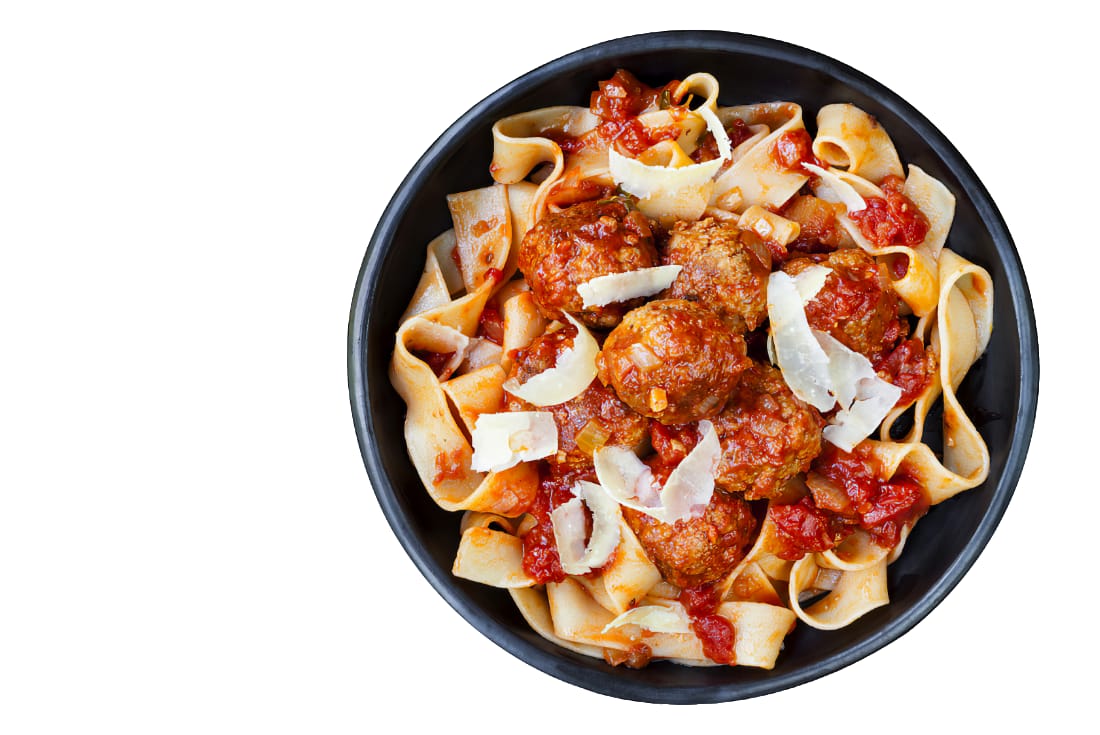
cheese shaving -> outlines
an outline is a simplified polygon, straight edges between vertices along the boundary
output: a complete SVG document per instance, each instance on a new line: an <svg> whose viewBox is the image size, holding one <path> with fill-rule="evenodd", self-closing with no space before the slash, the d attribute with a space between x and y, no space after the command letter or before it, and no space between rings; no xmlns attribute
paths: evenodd
<svg viewBox="0 0 1100 735"><path fill-rule="evenodd" d="M867 205L862 196L848 183L844 181L833 172L812 164L803 162L802 166L818 177L818 182L814 188L815 195L826 201L844 203L848 213L864 210Z"/></svg>
<svg viewBox="0 0 1100 735"><path fill-rule="evenodd" d="M901 388L882 379L875 372L869 360L861 354L851 350L831 336L815 330L815 335L830 360L830 370L834 383L834 390L841 410L836 413L823 433L824 438L845 451L850 451L879 425L896 404L902 393Z"/></svg>
<svg viewBox="0 0 1100 735"><path fill-rule="evenodd" d="M835 403L835 398L831 393L832 381L829 370L829 359L815 337L808 323L799 289L792 277L780 270L770 274L767 291L768 311L776 359L785 380L796 396L821 411L828 411Z"/></svg>
<svg viewBox="0 0 1100 735"><path fill-rule="evenodd" d="M610 303L628 301L632 299L652 296L669 287L683 268L679 265L665 265L599 276L579 285L576 292L583 298L583 308L606 305Z"/></svg>
<svg viewBox="0 0 1100 735"><path fill-rule="evenodd" d="M646 630L657 633L682 634L692 632L689 621L682 606L643 605L628 610L616 617L601 630L604 635L613 629L626 625L635 625Z"/></svg>
<svg viewBox="0 0 1100 735"><path fill-rule="evenodd" d="M665 523L672 524L680 520L701 516L710 501L714 488L714 477L721 455L721 447L711 422L705 420L698 423L700 441L670 474L663 487L659 487L651 469L628 449L616 446L604 447L594 453L594 464L601 486L620 504L651 516Z"/></svg>
<svg viewBox="0 0 1100 735"><path fill-rule="evenodd" d="M471 434L473 453L471 464L472 470L484 472L503 471L524 462L554 455L558 449L558 434L553 415L548 412L504 412L480 415L477 419Z"/></svg>
<svg viewBox="0 0 1100 735"><path fill-rule="evenodd" d="M572 346L560 352L555 366L544 371L521 384L514 377L507 380L503 386L506 391L531 404L542 407L561 404L578 396L590 385L597 373L596 360L600 347L586 327L567 313L564 317L577 328Z"/></svg>
<svg viewBox="0 0 1100 735"><path fill-rule="evenodd" d="M658 218L698 219L706 209L713 187L712 180L732 154L731 142L720 121L711 109L704 107L694 111L703 118L715 139L720 157L710 161L679 166L663 165L648 165L639 160L623 156L612 147L609 151L609 171L614 181L625 191L639 198L638 207L647 216Z"/></svg>
<svg viewBox="0 0 1100 735"><path fill-rule="evenodd" d="M551 522L561 565L566 574L583 575L606 564L620 542L621 513L619 505L600 485L581 480L573 488L574 498L555 509L551 514ZM584 505L591 511L593 520L591 537L586 544L586 519Z"/></svg>
<svg viewBox="0 0 1100 735"><path fill-rule="evenodd" d="M829 268L819 265L813 265L800 272L792 278L804 306L815 297L824 285L831 272Z"/></svg>
<svg viewBox="0 0 1100 735"><path fill-rule="evenodd" d="M826 333L810 329L803 306L824 283L823 276L808 269L799 275L805 277L802 290L796 279L782 272L771 273L768 286L768 304L771 333L770 354L778 365L785 381L795 395L823 412L830 410L839 404L839 409L823 432L824 438L845 451L850 451L879 425L900 398L901 389L878 377L868 358L850 349ZM804 301L800 291L810 295Z"/></svg>

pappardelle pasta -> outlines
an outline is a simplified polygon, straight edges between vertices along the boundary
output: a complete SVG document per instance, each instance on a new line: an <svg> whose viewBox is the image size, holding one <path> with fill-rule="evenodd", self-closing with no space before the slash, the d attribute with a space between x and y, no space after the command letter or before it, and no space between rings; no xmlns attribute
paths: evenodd
<svg viewBox="0 0 1100 735"><path fill-rule="evenodd" d="M904 167L887 132L871 115L848 103L819 109L812 138L797 104L785 102L719 107L719 81L704 72L652 89L622 69L592 92L589 107L558 106L513 115L493 125L492 186L447 196L454 226L427 245L425 268L399 327L389 377L409 408L404 426L409 455L431 499L444 509L463 512L453 571L459 577L508 590L523 616L538 634L572 651L636 668L658 659L693 665L730 664L772 668L797 621L821 629L838 629L888 601L886 573L927 508L986 480L988 449L954 393L987 345L993 325L990 274L946 248L955 199L944 185L914 165ZM931 408L943 400L943 454L921 442Z"/></svg>

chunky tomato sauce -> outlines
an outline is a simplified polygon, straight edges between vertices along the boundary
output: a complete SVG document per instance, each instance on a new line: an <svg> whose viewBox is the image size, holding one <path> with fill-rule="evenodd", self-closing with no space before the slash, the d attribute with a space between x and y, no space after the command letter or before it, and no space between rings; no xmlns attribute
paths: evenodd
<svg viewBox="0 0 1100 735"><path fill-rule="evenodd" d="M808 132L802 129L785 132L776 139L770 152L772 157L780 167L786 170L805 174L809 173L802 167L802 163L809 163L824 168L828 168L826 164L815 156L812 151L812 140Z"/></svg>
<svg viewBox="0 0 1100 735"><path fill-rule="evenodd" d="M602 120L597 128L600 137L606 141L617 143L630 152L638 154L663 140L675 140L683 131L677 126L653 129L644 126L636 119L642 112L650 108L663 107L674 110L672 95L679 83L676 79L659 88L648 87L627 71L620 69L610 79L599 82L599 90L591 94L590 111Z"/></svg>
<svg viewBox="0 0 1100 735"><path fill-rule="evenodd" d="M579 480L597 481L593 470L589 467L559 467L544 462L540 469L540 483L534 502L528 511L537 523L523 538L523 567L525 572L540 584L563 581L566 576L561 567L550 516L554 509L574 498L572 488ZM596 569L591 574L597 574L603 569ZM591 517L588 521L590 533ZM614 557L608 561L609 565Z"/></svg>
<svg viewBox="0 0 1100 735"><path fill-rule="evenodd" d="M932 381L937 367L935 354L926 350L922 341L917 339L909 339L900 343L893 351L879 359L874 366L877 373L884 379L902 389L902 394L897 403L901 407L911 403L925 391Z"/></svg>
<svg viewBox="0 0 1100 735"><path fill-rule="evenodd" d="M716 140L708 130L700 137L696 148L691 154L692 161L703 162L713 160L719 157L719 152ZM742 119L736 118L725 130L731 142L731 148L735 148L753 135L752 131Z"/></svg>
<svg viewBox="0 0 1100 735"><path fill-rule="evenodd" d="M880 185L886 197L865 197L867 207L860 211L850 213L849 217L858 225L862 234L875 246L881 248L896 245L914 247L922 242L927 234L929 226L928 220L914 203L903 194L904 180L896 176L887 176ZM900 272L904 276L904 266ZM898 270L895 263L895 276Z"/></svg>
<svg viewBox="0 0 1100 735"><path fill-rule="evenodd" d="M679 601L684 607L690 617L692 629L702 644L704 655L717 663L734 665L735 661L734 647L735 633L732 623L727 619L716 613L721 600L715 585L704 585L699 587L685 588L680 592Z"/></svg>
<svg viewBox="0 0 1100 735"><path fill-rule="evenodd" d="M806 552L823 551L836 545L857 528L865 530L878 545L891 549L898 544L902 530L925 514L928 509L928 500L920 484L903 470L897 471L892 478L881 479L883 471L870 453L869 445L859 445L850 454L828 444L813 464L807 481L814 493L791 505L773 507L768 511L779 529L784 548L780 556L787 559L798 559ZM837 488L834 494L814 492L814 485ZM812 477L815 472L823 479L815 482Z"/></svg>

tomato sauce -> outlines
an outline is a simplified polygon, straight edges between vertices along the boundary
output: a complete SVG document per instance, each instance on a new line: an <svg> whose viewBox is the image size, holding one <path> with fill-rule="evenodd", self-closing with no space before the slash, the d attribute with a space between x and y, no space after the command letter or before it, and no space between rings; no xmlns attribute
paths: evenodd
<svg viewBox="0 0 1100 735"><path fill-rule="evenodd" d="M442 378L448 364L454 356L454 352L441 353L419 350L412 350L413 356L427 364L432 369L436 376Z"/></svg>
<svg viewBox="0 0 1100 735"><path fill-rule="evenodd" d="M650 422L650 431L651 443L662 464L667 465L670 469L676 467L696 445L698 438L698 432L696 423L665 426L656 420Z"/></svg>
<svg viewBox="0 0 1100 735"><path fill-rule="evenodd" d="M887 176L880 185L886 197L865 197L867 207L863 210L850 213L849 217L856 222L865 238L877 247L882 248L894 245L914 247L922 242L926 236L929 228L928 220L914 203L903 194L904 180L896 176ZM901 276L897 275L897 265L895 262L895 276L900 277L904 275L904 267L901 271ZM907 266L907 260L901 264Z"/></svg>
<svg viewBox="0 0 1100 735"><path fill-rule="evenodd" d="M674 80L659 88L648 87L627 71L620 69L610 79L599 82L599 90L592 93L590 100L590 111L602 120L597 128L599 136L606 141L616 143L633 154L638 154L663 140L675 140L682 132L678 126L669 126L662 128L646 128L636 118L647 109L658 107L673 108L672 95L680 81Z"/></svg>
<svg viewBox="0 0 1100 735"><path fill-rule="evenodd" d="M485 339L499 345L503 345L504 327L504 322L499 310L493 304L487 304L483 310L479 318L478 330L476 336Z"/></svg>
<svg viewBox="0 0 1100 735"><path fill-rule="evenodd" d="M734 665L735 661L734 645L735 641L735 631L731 622L717 613L720 602L718 591L714 585L704 585L699 587L687 588L682 589L678 598L690 617L692 629L702 644L704 655L717 663Z"/></svg>
<svg viewBox="0 0 1100 735"><path fill-rule="evenodd" d="M536 522L534 527L523 536L523 567L525 572L540 584L563 581L566 575L561 566L550 517L553 510L573 498L572 487L580 480L597 481L591 468L559 468L544 462L540 468L540 480L538 490L529 512Z"/></svg>
<svg viewBox="0 0 1100 735"><path fill-rule="evenodd" d="M823 168L827 168L827 164L816 157L812 151L812 140L808 132L802 129L785 132L776 139L770 152L773 159L782 169L798 173L809 174L802 166L803 163L813 164Z"/></svg>
<svg viewBox="0 0 1100 735"><path fill-rule="evenodd" d="M937 367L935 354L926 350L922 341L917 339L909 339L902 342L891 352L885 355L876 362L874 367L879 376L902 389L902 393L896 405L905 406L913 402L931 385Z"/></svg>
<svg viewBox="0 0 1100 735"><path fill-rule="evenodd" d="M708 130L700 138L695 149L691 154L692 161L703 162L719 158L719 153L716 140ZM735 148L753 135L748 125L742 119L736 118L725 130L727 135L730 139L731 148Z"/></svg>

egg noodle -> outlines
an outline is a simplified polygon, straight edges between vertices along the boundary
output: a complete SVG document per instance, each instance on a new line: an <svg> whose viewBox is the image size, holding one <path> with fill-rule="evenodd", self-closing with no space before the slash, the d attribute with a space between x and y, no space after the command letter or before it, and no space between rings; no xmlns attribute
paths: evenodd
<svg viewBox="0 0 1100 735"><path fill-rule="evenodd" d="M492 186L447 196L454 227L428 243L422 276L397 331L389 378L408 408L404 429L409 455L427 492L442 509L463 512L454 575L507 590L537 634L573 652L634 666L659 658L691 665L715 665L679 589L664 576L621 513L634 506L668 524L697 516L709 498L720 451L709 421L698 421L699 444L649 500L630 489L656 484L629 448L596 445L591 453L599 482L577 482L573 500L553 509L554 536L564 573L541 584L524 566L524 537L537 522L530 512L539 490L541 470L560 448L550 413L541 409L573 398L594 381L601 343L580 321L548 318L517 266L523 237L543 218L576 202L610 195L629 203L658 227L707 217L752 231L781 251L797 239L800 228L783 210L799 192L829 203L846 245L873 255L929 361L929 378L918 394L901 402L889 380L836 373L837 354L825 336L807 344L801 305L819 289L824 272L787 278L773 272L768 288L771 356L796 395L808 404L814 391L824 398L825 438L855 435L845 452L856 452L884 484L898 477L917 484L929 506L983 483L990 467L987 447L956 397L956 389L990 340L993 290L989 273L945 247L954 213L954 198L944 185L914 165L904 168L888 134L869 114L850 104L829 104L818 111L811 157L792 167L778 160L775 151L784 135L805 130L802 108L790 101L719 107L719 83L711 74L697 73L655 96L632 120L642 145L607 136L600 116L587 107L553 106L503 118L493 126ZM798 620L817 629L837 629L888 603L887 574L919 516L905 519L893 545L853 521L820 549L796 553L777 525L777 506L810 497L804 471L789 480L786 497L756 501L758 524L742 558L710 586L716 599L710 614L725 619L733 633L730 655L718 661L771 669ZM871 238L859 212L891 198L918 207L927 229L918 243ZM520 352L543 334L573 327L578 334L556 366L522 384L508 380ZM590 284L586 299L649 298L678 276L674 269ZM929 412L943 399L943 454L921 442ZM507 412L505 394L523 390L531 412ZM483 328L490 311L499 326L490 339ZM887 400L865 428L868 410ZM887 393L863 393L881 383ZM710 156L695 155L706 143Z"/></svg>

